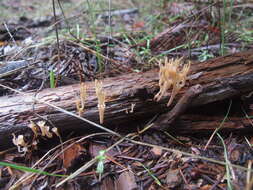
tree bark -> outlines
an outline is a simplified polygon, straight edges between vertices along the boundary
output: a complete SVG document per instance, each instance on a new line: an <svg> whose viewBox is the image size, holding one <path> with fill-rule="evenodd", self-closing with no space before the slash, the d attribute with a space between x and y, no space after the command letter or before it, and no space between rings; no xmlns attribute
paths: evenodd
<svg viewBox="0 0 253 190"><path fill-rule="evenodd" d="M169 111L176 103L189 87L198 84L203 85L203 92L193 100L190 106L198 106L238 96L253 91L253 51L246 51L212 59L201 63L192 63L187 83L174 100L172 105L168 109L166 106L169 96L164 97L160 102L156 102L152 99L159 89L158 82L158 69L143 73L131 73L112 78L103 79L103 86L106 93L106 105L104 121L103 125L109 128L122 127L126 124ZM0 98L0 138L2 143L0 148L9 143L12 137L11 133L25 132L31 129L26 128L30 120L42 120L41 117L46 119L55 126L62 132L67 130L90 129L95 127L74 117L61 112L45 104L37 103L32 98L36 96L37 99L48 102L59 107L78 114L76 108L76 101L79 97L80 85L72 85L51 89L45 89L38 93L27 93L27 96L17 94L10 96L5 96ZM87 98L85 106L85 111L81 116L87 119L99 123L99 118L96 95L95 93L94 82L87 82ZM193 120L182 127L193 130L196 124ZM195 130L199 129L199 123Z"/></svg>

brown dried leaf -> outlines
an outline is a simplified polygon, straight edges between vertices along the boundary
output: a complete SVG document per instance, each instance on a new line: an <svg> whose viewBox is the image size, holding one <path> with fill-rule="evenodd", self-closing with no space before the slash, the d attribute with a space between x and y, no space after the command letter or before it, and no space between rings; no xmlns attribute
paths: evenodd
<svg viewBox="0 0 253 190"><path fill-rule="evenodd" d="M168 187L170 188L174 188L181 184L182 182L182 177L181 177L179 169L176 169L172 170L172 169L168 171L166 178L166 182Z"/></svg>
<svg viewBox="0 0 253 190"><path fill-rule="evenodd" d="M118 189L123 190L137 190L138 188L135 178L134 174L132 172L126 171L122 173L121 173L119 177L117 182L118 186Z"/></svg>
<svg viewBox="0 0 253 190"><path fill-rule="evenodd" d="M82 152L83 151L83 147L79 144L74 144L66 150L64 152L64 160L62 156L61 157L63 160L63 164L64 168L69 168L71 165L72 161L78 157Z"/></svg>
<svg viewBox="0 0 253 190"><path fill-rule="evenodd" d="M151 150L152 153L156 156L161 156L162 154L162 149L158 147L153 147Z"/></svg>

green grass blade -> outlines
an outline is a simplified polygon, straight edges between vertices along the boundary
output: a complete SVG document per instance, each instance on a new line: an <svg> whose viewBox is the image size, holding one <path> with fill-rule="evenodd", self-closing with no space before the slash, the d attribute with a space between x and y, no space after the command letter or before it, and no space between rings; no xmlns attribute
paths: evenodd
<svg viewBox="0 0 253 190"><path fill-rule="evenodd" d="M67 175L54 174L39 170L23 166L18 166L20 165L13 164L6 162L0 162L0 165L3 166L11 167L12 168L23 171L28 172L40 174L51 176L60 177L67 177Z"/></svg>
<svg viewBox="0 0 253 190"><path fill-rule="evenodd" d="M158 178L154 175L153 174L149 169L144 166L146 165L144 165L141 163L140 163L142 166L148 173L155 181L159 186L163 186L162 185Z"/></svg>

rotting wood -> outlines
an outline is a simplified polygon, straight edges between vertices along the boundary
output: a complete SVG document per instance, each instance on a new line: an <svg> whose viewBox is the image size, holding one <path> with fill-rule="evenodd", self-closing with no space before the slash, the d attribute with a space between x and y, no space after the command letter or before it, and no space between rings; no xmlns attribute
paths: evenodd
<svg viewBox="0 0 253 190"><path fill-rule="evenodd" d="M162 114L158 117L154 123L154 127L152 128L156 128L162 130L163 130L169 127L175 120L176 119L185 112L185 110L189 107L191 103L198 95L202 93L203 89L204 88L200 85L196 85L189 88L178 101L174 107L169 112Z"/></svg>
<svg viewBox="0 0 253 190"><path fill-rule="evenodd" d="M187 35L186 35L184 30L189 28L192 27L191 25L187 24L181 24L177 26L172 28L168 28L154 37L154 38L150 40L150 48L153 53L157 53L158 52L163 51L174 48L184 43L186 40ZM147 42L145 40L145 42L137 44L132 46L132 48L137 47L145 47L147 46Z"/></svg>
<svg viewBox="0 0 253 190"><path fill-rule="evenodd" d="M238 133L244 135L249 135L249 132L253 133L253 127L252 122L251 120L247 118L235 117L231 117L222 123L224 116L212 116L197 114L185 114L181 116L180 116L171 127L173 128L173 133L182 135L199 134L203 135L205 133L209 135L210 131L214 131L217 127L222 127L219 129L227 133L231 132L236 133ZM173 126L177 126L174 129Z"/></svg>
<svg viewBox="0 0 253 190"><path fill-rule="evenodd" d="M104 120L104 126L111 128L118 127L124 127L123 124L129 123L161 113L169 111L189 87L199 84L203 86L203 92L196 98L192 102L191 106L197 106L245 94L253 90L253 59L252 57L253 51L247 51L213 59L200 63L193 63L190 68L189 79L186 85L179 93L173 102L173 105L167 108L166 103L169 98L165 96L160 102L156 102L152 99L158 90L158 70L154 70L144 73L132 73L116 77L103 80L103 84L106 95L106 106ZM28 131L27 126L30 120L41 120L38 115L45 118L56 126L61 131L83 129L93 129L94 127L73 117L60 112L46 105L37 103L33 99L36 93L27 93L28 96L17 95L5 96L0 98L0 135L1 143L0 148L11 143L11 133L21 131ZM74 112L78 115L76 108L76 100L78 96L80 85L73 85L50 89L46 89L38 93L35 98L49 102L66 110ZM99 115L97 105L97 99L95 93L94 82L87 82L87 99L85 105L85 112L81 115L87 119L99 123ZM194 127L194 125L188 124L183 127Z"/></svg>

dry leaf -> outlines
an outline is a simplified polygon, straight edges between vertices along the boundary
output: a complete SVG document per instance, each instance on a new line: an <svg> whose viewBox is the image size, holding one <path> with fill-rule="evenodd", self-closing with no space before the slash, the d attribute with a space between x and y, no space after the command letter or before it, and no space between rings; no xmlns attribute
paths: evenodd
<svg viewBox="0 0 253 190"><path fill-rule="evenodd" d="M74 144L66 150L64 152L64 157L63 164L64 168L69 168L71 165L72 161L78 157L82 152L83 151L83 147L79 144ZM61 158L63 159L62 155Z"/></svg>
<svg viewBox="0 0 253 190"><path fill-rule="evenodd" d="M159 156L163 155L162 154L162 149L158 147L154 147L150 150L154 155Z"/></svg>

